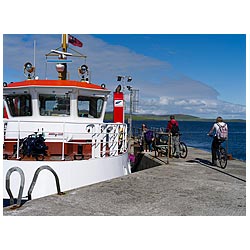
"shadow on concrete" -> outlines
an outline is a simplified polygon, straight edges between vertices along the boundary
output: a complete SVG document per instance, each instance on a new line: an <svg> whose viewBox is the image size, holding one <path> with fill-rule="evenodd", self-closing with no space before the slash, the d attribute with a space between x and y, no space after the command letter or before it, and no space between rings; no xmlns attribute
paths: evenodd
<svg viewBox="0 0 250 250"><path fill-rule="evenodd" d="M186 162L195 163L199 163L199 164L209 168L217 171L224 174L237 179L241 181L245 182L247 181L243 179L229 173L225 172L222 170L220 170L218 166L211 165L213 164L209 161L204 159L198 158L193 159L195 160L189 160Z"/></svg>

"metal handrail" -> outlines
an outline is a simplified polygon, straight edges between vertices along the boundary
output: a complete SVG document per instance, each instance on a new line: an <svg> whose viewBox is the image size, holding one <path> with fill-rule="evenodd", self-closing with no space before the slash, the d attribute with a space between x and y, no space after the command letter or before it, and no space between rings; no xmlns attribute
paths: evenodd
<svg viewBox="0 0 250 250"><path fill-rule="evenodd" d="M86 131L81 133L77 132L67 132L65 135L65 128L66 124L81 124L83 123L64 122L62 131L55 131L55 133L62 133L63 137L51 138L48 139L52 139L61 140L62 144L62 155L61 159L63 160L65 159L64 150L65 144L70 144L74 142L70 142L67 138L67 134L70 135L81 135L82 139L84 139L84 134L88 135L93 140L90 142L84 143L75 142L77 144L90 144L96 147L92 154L92 158L105 156L105 152L100 149L100 143L106 141L109 145L109 149L110 153L109 156L114 156L127 150L127 139L126 124L110 123L85 123L86 127L90 127L94 130L90 132ZM20 145L20 123L25 123L31 121L23 121L17 120L19 121L4 121L8 123L14 122L18 123L17 130L8 130L8 132L17 133L17 146ZM122 150L118 150L118 142L120 133L119 128L123 128ZM21 131L25 134L33 134L35 131ZM60 124L63 122L54 121L55 122L49 121L49 123ZM19 150L17 150L16 158L19 159ZM44 135L51 132L43 130ZM115 128L110 130L110 127L114 127ZM10 141L4 139L4 143L6 141ZM12 139L11 141L13 141L13 137Z"/></svg>
<svg viewBox="0 0 250 250"><path fill-rule="evenodd" d="M57 174L56 173L51 167L47 165L42 165L44 166L39 167L36 171L33 178L30 186L28 192L28 200L31 200L31 194L33 190L37 180L39 174L42 170L46 169L52 172L54 176L56 181L57 193L58 195L62 195L65 193L61 192L60 187L59 179Z"/></svg>
<svg viewBox="0 0 250 250"><path fill-rule="evenodd" d="M9 169L6 175L6 188L8 195L9 193L10 199L10 205L14 205L14 198L10 189L10 177L13 172L16 171L20 174L21 178L20 186L19 191L19 192L17 200L17 204L13 207L20 207L21 205L22 196L24 187L25 179L24 173L23 172L21 168L17 167L13 167Z"/></svg>

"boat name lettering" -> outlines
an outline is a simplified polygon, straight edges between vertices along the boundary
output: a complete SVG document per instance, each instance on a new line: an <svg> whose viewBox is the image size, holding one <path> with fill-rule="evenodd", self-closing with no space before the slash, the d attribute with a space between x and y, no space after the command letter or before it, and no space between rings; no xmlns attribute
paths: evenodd
<svg viewBox="0 0 250 250"><path fill-rule="evenodd" d="M56 136L61 135L62 137L63 133L61 132L49 132L48 136L49 135L53 135Z"/></svg>

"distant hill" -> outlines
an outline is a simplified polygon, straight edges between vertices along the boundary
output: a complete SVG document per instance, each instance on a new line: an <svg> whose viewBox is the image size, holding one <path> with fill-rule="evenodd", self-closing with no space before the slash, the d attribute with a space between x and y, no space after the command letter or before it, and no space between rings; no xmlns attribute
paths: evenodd
<svg viewBox="0 0 250 250"><path fill-rule="evenodd" d="M144 114L133 114L132 118L135 120L140 121L140 120L144 121L149 120L153 120L164 121L169 120L169 116L171 115L162 115ZM202 122L200 121L208 122L206 121L212 122L216 119L214 118L202 118L194 116L182 114L174 114L176 119L179 121L197 121ZM113 120L113 112L106 112L105 116L105 120ZM228 119L224 121L231 122L246 122L246 120L240 119ZM129 116L129 114L125 114L125 120L127 120Z"/></svg>

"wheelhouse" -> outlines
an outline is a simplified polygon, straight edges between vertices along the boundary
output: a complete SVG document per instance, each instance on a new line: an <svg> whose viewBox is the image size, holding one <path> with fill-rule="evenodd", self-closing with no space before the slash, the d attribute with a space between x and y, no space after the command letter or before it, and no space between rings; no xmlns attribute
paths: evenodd
<svg viewBox="0 0 250 250"><path fill-rule="evenodd" d="M11 83L5 87L4 96L4 100L5 118L20 119L53 119L57 118L60 119L64 117L65 119L70 118L78 119L79 121L83 121L90 119L97 122L102 122L103 120L109 91L96 85L85 82L79 85L79 82L72 81L72 85L62 86L55 85L58 81L54 80L51 84L55 84L54 88L48 85L49 82L42 80L30 80L23 82L23 85L16 83Z"/></svg>

